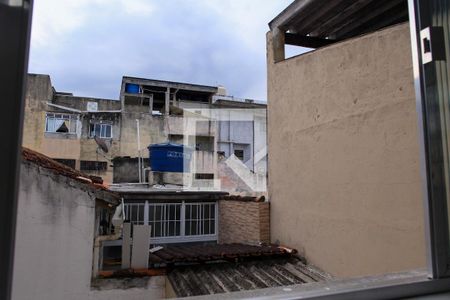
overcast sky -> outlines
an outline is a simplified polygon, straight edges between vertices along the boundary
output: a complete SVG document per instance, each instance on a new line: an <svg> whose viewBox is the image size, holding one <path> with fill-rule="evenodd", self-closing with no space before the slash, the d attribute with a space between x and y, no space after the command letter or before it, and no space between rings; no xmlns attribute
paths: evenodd
<svg viewBox="0 0 450 300"><path fill-rule="evenodd" d="M209 85L225 85L229 94L239 97L266 100L266 61L265 34L268 30L267 23L293 1L291 0L35 0L29 72L49 74L56 90L72 92L76 95L118 99L121 79L124 75L156 79L186 82Z"/></svg>

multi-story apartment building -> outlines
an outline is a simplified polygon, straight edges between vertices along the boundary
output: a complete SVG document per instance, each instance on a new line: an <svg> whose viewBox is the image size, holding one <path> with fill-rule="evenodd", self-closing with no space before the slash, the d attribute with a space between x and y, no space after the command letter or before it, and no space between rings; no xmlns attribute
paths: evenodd
<svg viewBox="0 0 450 300"><path fill-rule="evenodd" d="M162 143L176 143L190 146L194 149L192 157L194 179L217 179L217 152L228 157L234 153L252 173L257 165L265 174L266 162L265 103L252 100L237 99L226 95L226 88L130 77L123 77L119 100L75 96L70 93L58 92L52 85L49 75L29 74L27 89L23 145L32 149L43 153L59 161L89 174L103 177L106 182L113 182L113 165L122 158L148 158L148 145ZM167 179L169 182L183 183L171 174ZM244 119L229 116L244 115ZM147 160L143 160L143 168L147 167Z"/></svg>

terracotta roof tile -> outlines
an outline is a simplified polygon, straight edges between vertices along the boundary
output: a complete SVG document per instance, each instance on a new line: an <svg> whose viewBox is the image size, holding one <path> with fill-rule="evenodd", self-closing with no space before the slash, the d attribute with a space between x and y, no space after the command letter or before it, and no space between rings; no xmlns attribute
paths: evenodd
<svg viewBox="0 0 450 300"><path fill-rule="evenodd" d="M56 174L71 178L80 182L88 185L97 189L108 190L107 187L99 183L99 176L93 176L96 178L91 178L91 176L69 167L63 164L58 162L43 154L27 148L22 147L22 159L30 162L47 169L51 171Z"/></svg>
<svg viewBox="0 0 450 300"><path fill-rule="evenodd" d="M214 244L210 245L198 245L166 246L162 249L151 254L149 259L150 265L157 266L163 264L179 263L204 262L218 260L231 260L244 258L267 257L287 257L297 252L291 249L289 251L285 248L274 245L265 245L257 246L241 244Z"/></svg>

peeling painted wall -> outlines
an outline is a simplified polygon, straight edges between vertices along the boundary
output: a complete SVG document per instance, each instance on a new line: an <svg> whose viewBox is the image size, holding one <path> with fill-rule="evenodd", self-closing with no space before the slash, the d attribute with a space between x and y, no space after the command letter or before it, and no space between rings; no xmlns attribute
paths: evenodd
<svg viewBox="0 0 450 300"><path fill-rule="evenodd" d="M269 195L271 203L271 239L298 249L311 263L336 276L342 277L385 273L425 267L425 249L421 184L419 169L419 155L412 65L408 24L402 24L384 30L336 44L274 64L271 37L268 32L268 81Z"/></svg>

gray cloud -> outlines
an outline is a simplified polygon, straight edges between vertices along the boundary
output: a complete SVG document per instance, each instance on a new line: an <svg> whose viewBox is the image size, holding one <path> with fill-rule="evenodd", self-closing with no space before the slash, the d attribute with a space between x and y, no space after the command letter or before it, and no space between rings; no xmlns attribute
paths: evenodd
<svg viewBox="0 0 450 300"><path fill-rule="evenodd" d="M67 1L63 5L57 0L36 0L33 24L30 64L30 72L50 74L57 90L75 92L73 94L117 99L122 75L214 85L220 84L227 87L229 94L245 98L266 99L265 33L268 29L267 23L289 4L290 0L278 1L262 0L195 0L148 1L144 0L90 0Z"/></svg>

